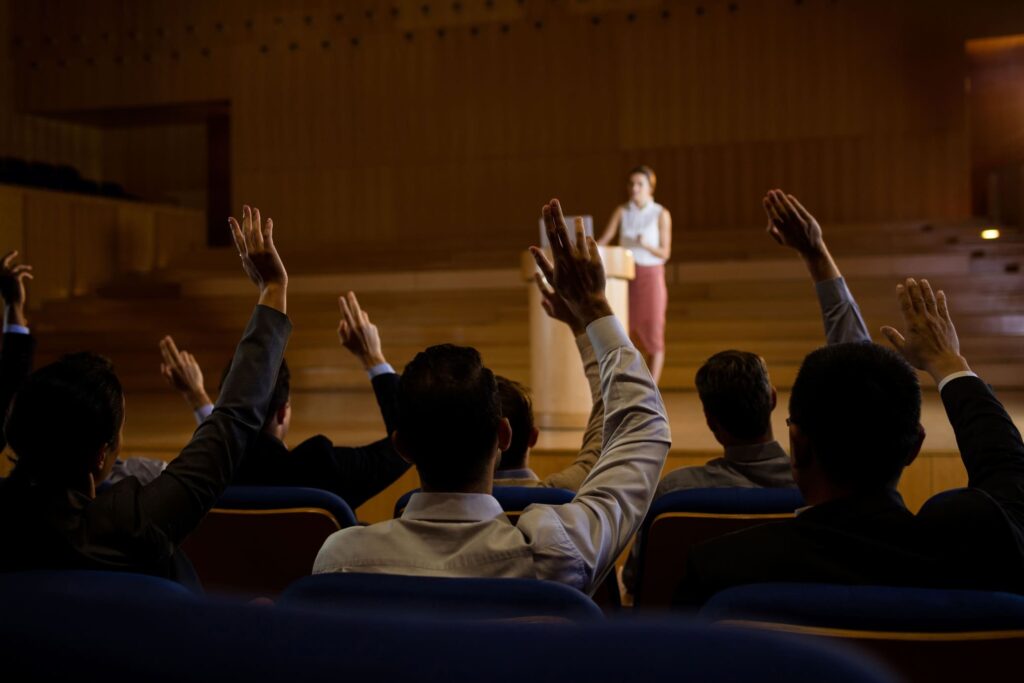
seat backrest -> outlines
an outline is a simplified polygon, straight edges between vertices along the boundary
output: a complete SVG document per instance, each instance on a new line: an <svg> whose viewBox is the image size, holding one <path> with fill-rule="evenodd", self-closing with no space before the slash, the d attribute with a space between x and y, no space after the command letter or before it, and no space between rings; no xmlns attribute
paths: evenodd
<svg viewBox="0 0 1024 683"><path fill-rule="evenodd" d="M670 605L675 591L684 575L689 552L693 546L720 536L764 523L792 518L795 510L804 505L802 495L795 489L739 488L703 488L675 491L664 495L654 501L641 529L635 596L635 606L646 608L665 608Z"/></svg>
<svg viewBox="0 0 1024 683"><path fill-rule="evenodd" d="M0 603L0 660L12 680L72 680L90 683L213 681L235 680L250 683L287 680L422 681L512 683L563 683L567 681L622 681L642 679L647 683L818 683L891 683L894 679L878 666L822 645L805 643L775 634L709 626L689 620L611 621L571 625L427 620L390 613L343 615L282 606L270 608L203 600L182 610L180 601L104 601L81 599L41 602L33 596L14 596Z"/></svg>
<svg viewBox="0 0 1024 683"><path fill-rule="evenodd" d="M570 502L575 498L575 492L565 489L545 487L495 486L492 492L506 514L514 524L522 512L531 504L559 505ZM407 506L410 498L421 489L415 489L402 495L396 503L394 517L399 517Z"/></svg>
<svg viewBox="0 0 1024 683"><path fill-rule="evenodd" d="M144 602L151 599L162 598L178 600L198 600L198 595L178 583L162 578L137 573L93 570L35 570L0 574L0 602L14 596L33 596L41 602L53 602L83 596L100 601L122 599L138 600Z"/></svg>
<svg viewBox="0 0 1024 683"><path fill-rule="evenodd" d="M339 529L356 524L355 516L347 504L335 494L322 490L297 487L238 486L229 488L182 546L186 552L207 591L229 593L245 597L274 597L294 581L310 573L316 556L327 537Z"/></svg>
<svg viewBox="0 0 1024 683"><path fill-rule="evenodd" d="M1020 647L1024 646L1024 597L1015 594L969 590L821 584L771 583L735 587L716 594L704 605L700 616L718 622L844 642L870 650L910 681L930 681L999 680L1018 667Z"/></svg>
<svg viewBox="0 0 1024 683"><path fill-rule="evenodd" d="M351 573L311 575L300 579L289 587L280 598L281 604L313 606L346 612L385 610L444 619L527 619L585 621L604 618L601 609L583 593L564 585L548 581L512 578L451 578Z"/></svg>

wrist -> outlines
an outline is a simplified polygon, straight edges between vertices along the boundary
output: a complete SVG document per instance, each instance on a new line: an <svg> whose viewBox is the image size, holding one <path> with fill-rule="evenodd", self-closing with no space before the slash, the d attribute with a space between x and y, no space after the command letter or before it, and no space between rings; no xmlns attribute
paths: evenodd
<svg viewBox="0 0 1024 683"><path fill-rule="evenodd" d="M287 283L274 282L265 284L261 287L260 294L258 303L276 309L282 313L286 313L286 299Z"/></svg>
<svg viewBox="0 0 1024 683"><path fill-rule="evenodd" d="M580 307L579 314L579 322L584 331L594 321L614 314L605 296L602 294Z"/></svg>
<svg viewBox="0 0 1024 683"><path fill-rule="evenodd" d="M367 371L379 365L382 365L388 363L385 357L382 353L378 352L376 353L370 353L361 355L361 360L364 367Z"/></svg>
<svg viewBox="0 0 1024 683"><path fill-rule="evenodd" d="M10 325L11 324L27 327L27 319L24 313L24 307L22 302L6 305L4 311L4 324Z"/></svg>
<svg viewBox="0 0 1024 683"><path fill-rule="evenodd" d="M212 404L211 400L204 390L200 390L197 392L191 392L185 395L185 398L194 411L206 405Z"/></svg>
<svg viewBox="0 0 1024 683"><path fill-rule="evenodd" d="M928 363L926 370L932 377L937 384L945 378L955 373L959 372L972 371L966 360L963 356L953 354L937 359L933 362Z"/></svg>

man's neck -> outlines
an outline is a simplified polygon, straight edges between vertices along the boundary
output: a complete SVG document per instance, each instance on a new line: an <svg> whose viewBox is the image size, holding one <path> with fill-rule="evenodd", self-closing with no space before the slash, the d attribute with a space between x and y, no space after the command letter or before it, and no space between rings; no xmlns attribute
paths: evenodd
<svg viewBox="0 0 1024 683"><path fill-rule="evenodd" d="M770 427L765 433L753 439L739 439L725 433L719 434L719 441L723 447L728 448L761 445L775 441L773 431Z"/></svg>

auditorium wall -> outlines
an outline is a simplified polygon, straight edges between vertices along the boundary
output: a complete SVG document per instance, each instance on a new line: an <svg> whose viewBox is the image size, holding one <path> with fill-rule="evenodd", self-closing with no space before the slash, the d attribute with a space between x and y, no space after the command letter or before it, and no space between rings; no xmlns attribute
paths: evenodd
<svg viewBox="0 0 1024 683"><path fill-rule="evenodd" d="M1024 30L1024 15L1015 2L839 0L396 0L384 1L184 0L173 2L41 0L10 4L10 54L16 67L18 107L36 114L78 120L89 111L226 102L230 110L232 195L238 201L258 201L304 250L337 247L338 259L357 259L363 250L517 250L535 234L537 206L551 194L560 195L571 210L594 214L599 225L623 196L623 174L632 164L649 162L659 173L658 197L673 210L677 231L761 223L760 195L777 184L800 193L824 220L849 222L903 219L956 219L970 213L970 146L965 85L968 69L964 45L968 37ZM107 146L99 156L109 168L133 168L146 141Z"/></svg>

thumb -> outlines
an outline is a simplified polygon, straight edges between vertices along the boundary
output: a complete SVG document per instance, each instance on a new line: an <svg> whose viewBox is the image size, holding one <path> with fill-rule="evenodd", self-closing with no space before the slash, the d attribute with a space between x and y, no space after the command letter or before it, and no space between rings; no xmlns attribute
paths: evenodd
<svg viewBox="0 0 1024 683"><path fill-rule="evenodd" d="M891 326L884 326L880 329L883 334L896 349L902 353L906 345L906 340L900 332Z"/></svg>

